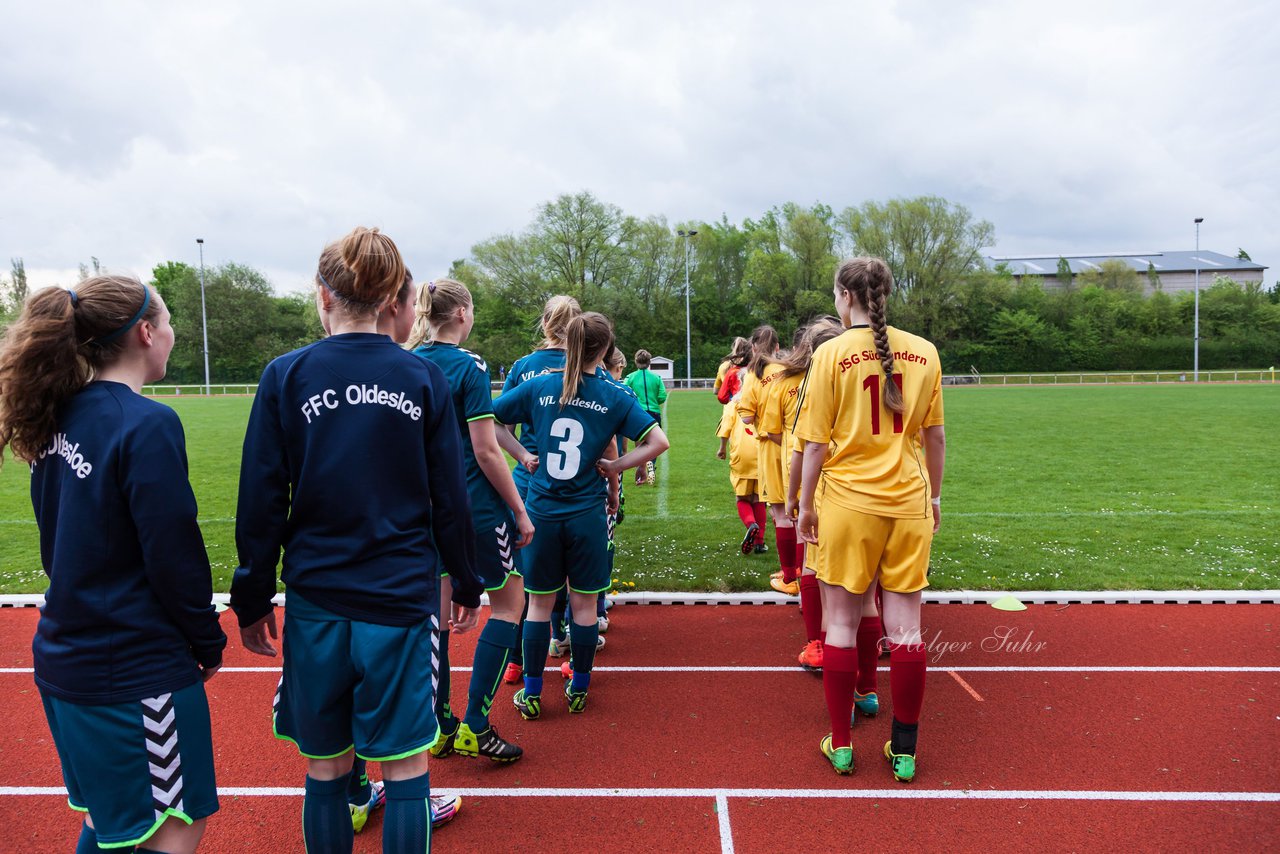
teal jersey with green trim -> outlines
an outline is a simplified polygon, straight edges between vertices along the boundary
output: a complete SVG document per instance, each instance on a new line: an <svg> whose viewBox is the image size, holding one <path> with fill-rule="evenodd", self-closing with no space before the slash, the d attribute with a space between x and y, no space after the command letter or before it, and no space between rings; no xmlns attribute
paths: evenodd
<svg viewBox="0 0 1280 854"><path fill-rule="evenodd" d="M656 423L631 395L622 390L611 380L597 375L583 376L576 396L562 407L559 400L563 384L563 374L556 373L533 378L500 396L493 404L496 416L503 424L527 423L532 425L539 456L539 468L532 477L527 504L530 514L546 518L565 518L595 509L603 513L607 494L607 484L594 467L616 434L638 442Z"/></svg>
<svg viewBox="0 0 1280 854"><path fill-rule="evenodd" d="M461 432L467 485L472 505L473 524L478 528L488 525L488 520L496 513L503 513L506 505L479 466L469 432L470 423L479 420L491 421L495 418L487 363L480 355L454 344L441 342L428 342L412 350L414 354L435 364L444 374L450 389L451 399Z"/></svg>

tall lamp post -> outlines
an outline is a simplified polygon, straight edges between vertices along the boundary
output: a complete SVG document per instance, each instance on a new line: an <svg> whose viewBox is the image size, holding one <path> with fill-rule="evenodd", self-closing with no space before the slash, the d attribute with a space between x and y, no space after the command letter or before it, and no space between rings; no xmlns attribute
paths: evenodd
<svg viewBox="0 0 1280 854"><path fill-rule="evenodd" d="M1201 260L1199 254L1199 245L1200 225L1203 221L1204 217L1198 217L1194 219L1196 234L1195 280L1194 339L1193 381L1198 383L1199 363L1199 279Z"/></svg>
<svg viewBox="0 0 1280 854"><path fill-rule="evenodd" d="M207 329L207 320L205 296L205 277L203 255L204 238L197 238L196 241L199 247L200 263L201 305L204 367L205 383L205 390L206 396L211 395L209 356Z"/></svg>
<svg viewBox="0 0 1280 854"><path fill-rule="evenodd" d="M686 313L686 380L691 382L692 377L691 358L691 328L690 295L689 263L690 239L699 233L695 230L687 230L680 229L677 234L685 240L685 291Z"/></svg>

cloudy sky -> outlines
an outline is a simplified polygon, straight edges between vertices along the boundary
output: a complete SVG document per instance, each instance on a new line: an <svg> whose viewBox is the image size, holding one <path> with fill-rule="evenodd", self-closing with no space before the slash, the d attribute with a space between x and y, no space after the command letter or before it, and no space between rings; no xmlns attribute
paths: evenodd
<svg viewBox="0 0 1280 854"><path fill-rule="evenodd" d="M160 260L196 261L195 237L206 239L206 262L240 261L263 269L282 292L304 287L322 245L358 224L379 225L396 239L419 278L436 277L480 239L526 226L539 202L583 188L635 215L739 221L785 201L843 206L916 194L938 194L995 223L998 255L1192 248L1195 216L1204 216L1202 247L1230 254L1242 247L1280 279L1280 15L1263 2L1074 2L903 0L892 2L517 3L513 2L296 3L231 0L200 4L116 0L108 4L7 4L0 72L0 259L23 257L33 284L74 282L76 265L96 255L110 269L142 275Z"/></svg>

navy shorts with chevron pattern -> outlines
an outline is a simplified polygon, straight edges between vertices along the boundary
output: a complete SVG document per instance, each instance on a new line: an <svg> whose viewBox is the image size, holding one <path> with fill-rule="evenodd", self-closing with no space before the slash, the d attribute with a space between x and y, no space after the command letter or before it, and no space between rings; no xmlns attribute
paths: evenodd
<svg viewBox="0 0 1280 854"><path fill-rule="evenodd" d="M475 552L477 573L487 592L504 588L510 577L522 575L522 550L515 548L519 534L514 518L505 506L498 513L476 513L473 518L475 537Z"/></svg>
<svg viewBox="0 0 1280 854"><path fill-rule="evenodd" d="M188 822L212 815L218 808L208 705L203 683L151 698L109 705L80 705L42 693L44 709L60 760L71 808L91 813L101 845L135 846L149 838L166 818L173 816Z"/></svg>
<svg viewBox="0 0 1280 854"><path fill-rule="evenodd" d="M433 708L439 663L438 617L434 616L414 626L389 626L353 620L330 612L289 590L283 641L283 673L274 704L274 731L277 737L294 742L305 757L330 759L353 748L360 757L374 761L397 759L424 751L434 744L439 732Z"/></svg>

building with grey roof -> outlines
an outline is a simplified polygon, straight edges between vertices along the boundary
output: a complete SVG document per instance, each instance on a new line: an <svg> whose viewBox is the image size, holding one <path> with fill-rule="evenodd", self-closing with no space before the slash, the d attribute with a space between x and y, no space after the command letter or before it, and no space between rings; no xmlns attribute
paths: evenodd
<svg viewBox="0 0 1280 854"><path fill-rule="evenodd" d="M1206 250L1087 255L1051 256L986 256L986 262L991 268L1001 263L1010 270L1018 282L1034 276L1046 289L1063 287L1057 276L1059 257L1064 257L1070 266L1073 276L1100 269L1103 262L1117 259L1131 266L1138 274L1148 293L1152 290L1147 279L1149 269L1154 269L1163 291L1173 293L1194 290L1195 272L1199 266L1201 289L1209 287L1217 276L1227 277L1241 283L1262 282L1266 266Z"/></svg>

